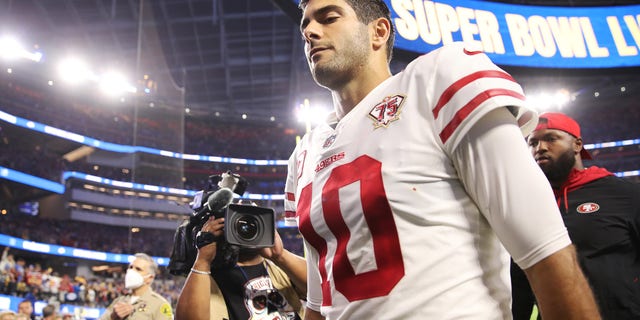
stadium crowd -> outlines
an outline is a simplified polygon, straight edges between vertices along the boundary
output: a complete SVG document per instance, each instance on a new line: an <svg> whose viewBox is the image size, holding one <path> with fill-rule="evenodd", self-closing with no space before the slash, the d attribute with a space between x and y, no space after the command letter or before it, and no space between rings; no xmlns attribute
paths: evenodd
<svg viewBox="0 0 640 320"><path fill-rule="evenodd" d="M46 301L47 303L81 305L96 308L105 308L116 298L125 292L124 280L120 272L108 274L95 274L90 277L66 273L61 273L51 266L44 267L39 263L33 263L16 253L11 252L5 248L0 265L0 294L10 295L23 298L33 302L40 301ZM164 276L154 283L154 290L166 298L169 302L175 303L184 279L177 277L171 278Z"/></svg>
<svg viewBox="0 0 640 320"><path fill-rule="evenodd" d="M115 107L108 105L87 105L96 101L80 103L78 98L61 95L52 88L33 88L23 84L19 84L15 82L0 83L0 110L31 120L71 132L108 142L126 145L138 145L167 150L180 151L184 145L184 153L214 155L255 159L286 159L295 145L295 136L303 133L297 128L286 128L273 123L255 123L247 124L188 117L181 127L182 119L175 119L182 116L169 116L161 111L146 114L142 112L134 116L131 105L126 108L121 106ZM134 126L136 133L134 140Z"/></svg>
<svg viewBox="0 0 640 320"><path fill-rule="evenodd" d="M5 248L0 263L0 294L4 294L51 303L67 303L102 308L107 306L125 291L122 266L118 266L99 269L89 276L77 274L49 259L36 259L20 250ZM12 236L26 240L105 252L131 254L144 251L156 256L169 257L173 243L173 230L162 230L142 229L137 233L131 233L130 228L109 226L73 221L60 221L27 216L17 213L0 215L0 234ZM156 278L153 289L174 305L184 281L183 277L170 275L166 268L160 268L160 273ZM302 254L302 240L295 228L278 229L286 248L298 254ZM129 244L126 239L131 239Z"/></svg>

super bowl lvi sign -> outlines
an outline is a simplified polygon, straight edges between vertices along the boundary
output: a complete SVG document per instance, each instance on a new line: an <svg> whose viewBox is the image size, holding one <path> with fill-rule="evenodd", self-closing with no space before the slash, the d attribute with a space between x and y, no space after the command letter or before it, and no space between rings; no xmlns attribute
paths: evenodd
<svg viewBox="0 0 640 320"><path fill-rule="evenodd" d="M599 7L550 7L517 5L468 0L443 1L401 0L384 0L391 10L392 20L397 32L396 47L404 50L425 53L443 45L455 41L465 41L472 49L485 51L496 64L519 66L564 68L599 68L640 66L640 5Z"/></svg>

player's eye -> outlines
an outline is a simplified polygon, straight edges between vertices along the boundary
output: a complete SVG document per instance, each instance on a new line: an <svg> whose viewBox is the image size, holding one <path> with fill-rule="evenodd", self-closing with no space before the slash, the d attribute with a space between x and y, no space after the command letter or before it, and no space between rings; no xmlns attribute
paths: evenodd
<svg viewBox="0 0 640 320"><path fill-rule="evenodd" d="M326 17L323 21L323 23L327 24L335 22L338 18L337 16L328 16L330 17Z"/></svg>

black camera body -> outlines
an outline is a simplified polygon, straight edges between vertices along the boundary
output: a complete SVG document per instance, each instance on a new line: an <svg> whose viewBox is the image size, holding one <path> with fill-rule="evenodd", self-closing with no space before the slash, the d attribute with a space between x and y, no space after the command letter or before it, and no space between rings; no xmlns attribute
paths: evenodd
<svg viewBox="0 0 640 320"><path fill-rule="evenodd" d="M240 195L244 193L248 184L246 180L241 177L230 172L219 175L209 176L209 183L205 189L197 192L191 205L193 212L192 216L182 222L176 230L174 237L174 243L168 267L169 272L174 275L188 275L197 255L197 249L196 244L203 245L202 240L209 240L204 243L218 242L216 256L212 264L212 269L221 268L229 268L236 265L241 248L261 248L273 246L275 235L275 213L273 209L253 205L231 204L233 197L233 193ZM205 222L212 216L217 218L225 216L224 237L207 239L198 235Z"/></svg>

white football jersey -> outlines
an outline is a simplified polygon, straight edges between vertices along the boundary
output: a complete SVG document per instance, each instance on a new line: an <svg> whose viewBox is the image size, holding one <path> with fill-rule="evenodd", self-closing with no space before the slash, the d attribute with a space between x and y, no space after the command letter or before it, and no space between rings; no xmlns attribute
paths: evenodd
<svg viewBox="0 0 640 320"><path fill-rule="evenodd" d="M333 127L328 124L319 125L302 139L290 157L286 191L285 210L296 215L299 229L305 240L309 278L308 306L330 319L431 319L464 318L501 319L511 318L510 303L511 295L508 274L508 255L485 218L466 191L451 160L452 152L475 122L492 110L507 106L527 134L535 123L535 113L525 107L523 90L508 74L493 64L484 53L466 51L462 44L455 43L418 58L402 72L382 82Z"/></svg>

